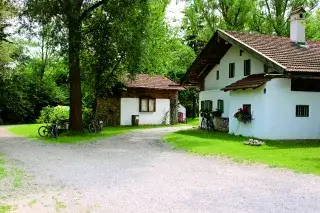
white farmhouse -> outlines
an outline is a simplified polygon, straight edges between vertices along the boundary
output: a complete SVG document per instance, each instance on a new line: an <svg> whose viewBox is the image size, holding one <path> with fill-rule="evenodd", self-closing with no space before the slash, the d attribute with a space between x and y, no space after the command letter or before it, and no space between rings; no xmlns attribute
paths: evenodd
<svg viewBox="0 0 320 213"><path fill-rule="evenodd" d="M291 23L290 38L267 35L233 32L218 30L187 71L182 81L185 86L200 86L201 92L199 97L203 107L210 107L214 110L218 109L223 112L221 117L229 119L228 130L230 134L240 135L265 139L320 139L320 41L305 41L305 10L301 8L291 12ZM239 122L234 116L238 109L244 107L251 112L253 119L250 123Z"/></svg>
<svg viewBox="0 0 320 213"><path fill-rule="evenodd" d="M148 125L171 124L176 124L178 121L178 91L186 90L183 87L164 76L143 74L137 74L134 79L126 79L122 89L117 88L110 94L106 95L106 97L98 99L97 110L98 117L101 118L106 126L131 125ZM138 123L135 122L139 119Z"/></svg>

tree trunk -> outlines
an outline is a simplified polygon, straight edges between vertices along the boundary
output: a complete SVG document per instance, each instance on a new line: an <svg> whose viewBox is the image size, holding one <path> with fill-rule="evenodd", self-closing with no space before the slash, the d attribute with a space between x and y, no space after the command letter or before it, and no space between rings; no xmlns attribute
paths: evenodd
<svg viewBox="0 0 320 213"><path fill-rule="evenodd" d="M175 125L178 124L178 99L177 95L174 99L170 99L170 123L171 125Z"/></svg>
<svg viewBox="0 0 320 213"><path fill-rule="evenodd" d="M70 115L69 119L70 125L70 130L77 132L83 132L82 113L82 101L81 86L80 63L80 58L81 36L81 23L78 19L69 20L69 24L68 28L69 32L69 64L70 86Z"/></svg>

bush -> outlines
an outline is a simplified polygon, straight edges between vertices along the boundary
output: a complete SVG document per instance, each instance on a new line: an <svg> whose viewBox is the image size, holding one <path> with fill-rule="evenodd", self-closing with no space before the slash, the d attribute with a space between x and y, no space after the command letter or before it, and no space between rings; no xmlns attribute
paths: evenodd
<svg viewBox="0 0 320 213"><path fill-rule="evenodd" d="M57 120L65 120L69 119L69 106L59 106L53 107L47 106L42 109L40 113L40 117L37 120L38 123L52 123Z"/></svg>
<svg viewBox="0 0 320 213"><path fill-rule="evenodd" d="M47 106L42 109L40 113L40 117L37 119L37 123L52 123L57 120L68 120L69 118L69 106L59 106L53 107ZM92 109L88 108L84 108L83 111L83 116L82 114L83 121L85 126L88 125L92 117Z"/></svg>
<svg viewBox="0 0 320 213"><path fill-rule="evenodd" d="M85 128L86 127L88 126L92 119L93 114L92 111L93 113L92 109L88 108L84 108L83 110L82 117Z"/></svg>

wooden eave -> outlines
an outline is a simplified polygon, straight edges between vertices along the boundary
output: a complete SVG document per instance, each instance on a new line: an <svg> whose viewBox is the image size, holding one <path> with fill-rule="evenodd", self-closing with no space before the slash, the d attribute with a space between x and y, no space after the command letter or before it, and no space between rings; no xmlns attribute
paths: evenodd
<svg viewBox="0 0 320 213"><path fill-rule="evenodd" d="M191 65L188 69L184 76L181 79L181 83L183 86L190 87L199 86L201 82L216 65L219 64L221 59L230 48L231 46L229 43L224 40L219 38L218 32L216 32Z"/></svg>

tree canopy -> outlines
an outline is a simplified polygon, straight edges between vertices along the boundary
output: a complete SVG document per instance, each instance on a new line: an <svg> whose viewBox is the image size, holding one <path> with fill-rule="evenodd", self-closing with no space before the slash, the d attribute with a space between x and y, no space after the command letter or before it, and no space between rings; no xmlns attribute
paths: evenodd
<svg viewBox="0 0 320 213"><path fill-rule="evenodd" d="M307 39L320 39L320 23L319 0L182 0L188 4L184 10L182 24L177 27L171 27L166 20L166 9L170 1L166 0L65 0L61 1L41 0L0 0L0 116L6 123L15 123L34 122L39 115L42 108L47 106L70 105L70 126L73 131L83 131L82 112L82 107L95 108L97 99L110 95L114 92L114 88L121 88L124 80L140 73L165 75L178 82L197 55L218 28L229 30L289 36L289 11L298 6L304 6L307 11ZM191 89L179 93L180 102L187 107L189 114L196 108L198 93L198 89ZM10 23L16 23L21 27L17 30Z"/></svg>

